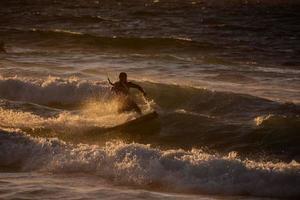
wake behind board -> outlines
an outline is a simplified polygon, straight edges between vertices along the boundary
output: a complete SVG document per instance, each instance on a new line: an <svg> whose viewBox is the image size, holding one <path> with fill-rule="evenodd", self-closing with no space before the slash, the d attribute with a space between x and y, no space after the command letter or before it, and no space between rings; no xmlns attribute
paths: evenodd
<svg viewBox="0 0 300 200"><path fill-rule="evenodd" d="M130 120L124 123L113 127L105 128L99 128L101 127L94 128L88 132L91 134L96 135L104 133L112 132L117 131L126 131L137 132L135 131L144 132L145 127L146 128L153 128L153 122L158 118L158 114L156 111L152 111L154 112L148 113L137 118L132 120Z"/></svg>

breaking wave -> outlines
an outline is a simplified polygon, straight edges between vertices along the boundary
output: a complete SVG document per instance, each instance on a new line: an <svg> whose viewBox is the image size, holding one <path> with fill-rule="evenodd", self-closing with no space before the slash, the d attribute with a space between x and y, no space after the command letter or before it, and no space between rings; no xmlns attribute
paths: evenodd
<svg viewBox="0 0 300 200"><path fill-rule="evenodd" d="M165 191L214 194L245 195L249 195L271 197L295 198L300 196L300 178L299 174L300 170L300 165L295 160L289 163L277 162L269 162L246 160L239 159L236 153L232 152L225 156L208 154L200 149L193 149L190 151L186 151L178 149L170 150L162 150L146 145L134 143L127 144L122 142L110 142L103 146L79 144L80 145L72 145L56 139L32 138L19 132L8 132L2 130L0 134L0 152L1 168L13 168L22 171L43 171L55 173L87 173L96 175L110 180L119 184L124 184L146 188L152 188Z"/></svg>
<svg viewBox="0 0 300 200"><path fill-rule="evenodd" d="M189 149L193 147L205 147L223 152L237 151L242 154L260 154L266 152L276 155L283 156L287 160L300 159L296 156L300 153L299 142L299 105L290 103L280 103L249 95L226 92L220 92L177 85L170 85L146 82L141 82L152 100L148 102L139 97L135 98L140 102L142 110L146 113L154 109L159 112L159 123L145 123L133 131L127 131L120 133L118 137L141 143L149 143L158 146ZM114 127L137 117L134 113L121 114L117 113L117 102L113 101L109 88L102 82L85 81L72 78L68 79L50 77L44 80L40 79L31 80L16 78L0 78L0 94L2 98L0 102L0 126L12 128L19 128L28 133L45 137L54 136L67 141L73 141L79 137L78 133L84 135L95 128L99 138L87 137L76 142L85 142L97 144L112 140L112 135L105 137L101 135L105 128ZM139 137L131 137L134 131ZM151 134L145 134L149 130Z"/></svg>
<svg viewBox="0 0 300 200"><path fill-rule="evenodd" d="M228 114L233 113L237 114L238 112L245 111L254 112L272 109L293 111L297 114L300 110L298 105L292 103L282 104L269 100L249 95L229 92L212 91L205 89L200 89L186 86L176 85L171 85L148 82L142 82L143 87L145 87L149 94L161 108L168 110L185 109L192 112L199 111L207 113L216 114L224 113ZM30 79L14 77L12 78L0 78L0 94L2 98L15 101L23 101L45 105L58 104L75 104L93 99L98 100L112 100L109 98L111 95L109 85L102 81L88 81L75 78L62 78L49 76L47 79Z"/></svg>
<svg viewBox="0 0 300 200"><path fill-rule="evenodd" d="M81 81L75 78L73 79L64 79L53 77L49 77L45 80L40 79L30 80L15 78L0 78L0 96L7 99L12 100L32 102L34 103L50 105L51 104L76 104L85 100L92 98L96 98L100 96L104 98L105 94L109 93L109 89L98 82Z"/></svg>

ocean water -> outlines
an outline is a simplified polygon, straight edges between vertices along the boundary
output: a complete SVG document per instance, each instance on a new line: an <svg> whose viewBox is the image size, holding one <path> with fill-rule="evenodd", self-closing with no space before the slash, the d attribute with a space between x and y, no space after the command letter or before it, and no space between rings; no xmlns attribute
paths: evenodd
<svg viewBox="0 0 300 200"><path fill-rule="evenodd" d="M298 199L300 195L300 26L300 5L298 1L264 0L259 1L225 0L133 0L127 1L107 0L1 0L0 5L0 199L282 199ZM145 114L157 110L159 117L133 126L122 128L112 128L139 117L134 113L117 113L118 102L113 99L107 77L116 81L120 71L127 72L130 80L141 85L147 91L148 99L143 98L138 92L131 92Z"/></svg>

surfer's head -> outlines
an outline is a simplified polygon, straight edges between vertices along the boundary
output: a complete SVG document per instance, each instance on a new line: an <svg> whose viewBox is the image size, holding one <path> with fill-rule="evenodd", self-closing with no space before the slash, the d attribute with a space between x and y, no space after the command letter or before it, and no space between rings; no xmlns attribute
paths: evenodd
<svg viewBox="0 0 300 200"><path fill-rule="evenodd" d="M119 75L119 80L122 82L127 82L127 74L125 72L121 72Z"/></svg>

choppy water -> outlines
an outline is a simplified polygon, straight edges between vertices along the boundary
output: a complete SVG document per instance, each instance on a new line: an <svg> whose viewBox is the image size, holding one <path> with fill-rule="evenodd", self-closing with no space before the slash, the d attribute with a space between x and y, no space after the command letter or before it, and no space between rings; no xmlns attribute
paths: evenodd
<svg viewBox="0 0 300 200"><path fill-rule="evenodd" d="M0 65L0 198L5 199L48 199L55 198L78 199L118 198L131 199L208 199L299 198L300 194L300 105L300 26L298 22L300 5L297 1L192 1L186 0L134 1L46 0L10 1L2 0L0 7ZM107 128L116 126L137 117L134 113L118 114L106 78L108 74L115 81L120 70L128 72L129 78L144 87L150 97L148 102L137 94L133 93L145 113L155 110L159 113L159 118L132 128L106 132Z"/></svg>

